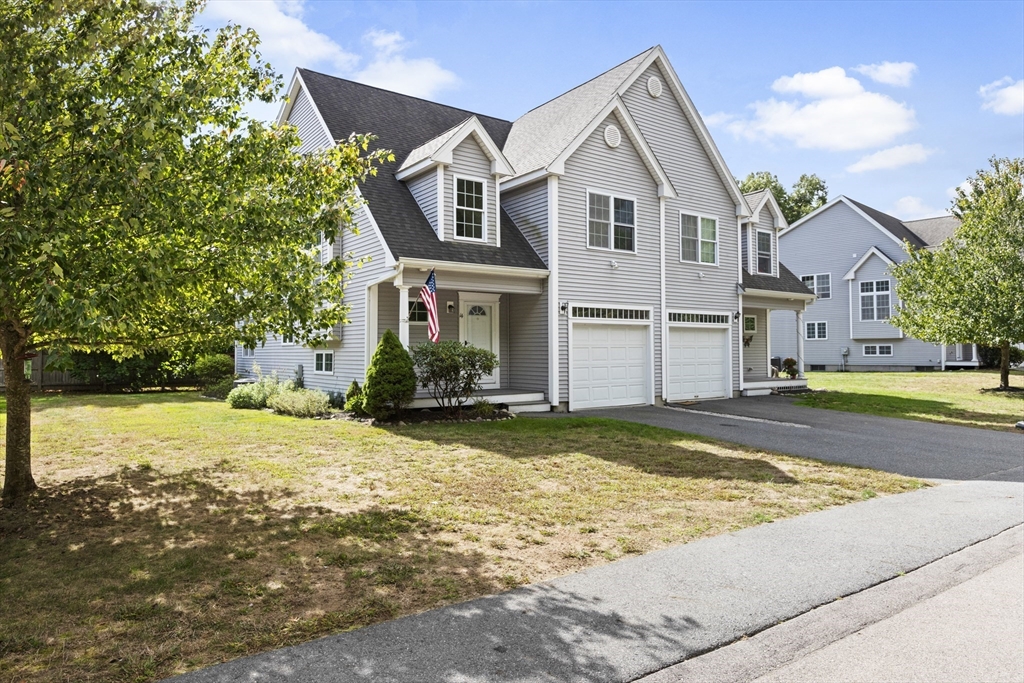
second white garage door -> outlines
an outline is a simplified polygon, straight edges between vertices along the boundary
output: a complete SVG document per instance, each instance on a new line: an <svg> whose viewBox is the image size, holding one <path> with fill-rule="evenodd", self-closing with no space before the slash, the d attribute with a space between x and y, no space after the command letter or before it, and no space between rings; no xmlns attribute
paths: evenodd
<svg viewBox="0 0 1024 683"><path fill-rule="evenodd" d="M669 333L668 400L679 400L726 397L728 376L727 330L711 328L693 328L671 327Z"/></svg>
<svg viewBox="0 0 1024 683"><path fill-rule="evenodd" d="M649 403L648 327L639 325L611 324L585 324L577 323L573 325L572 365L572 398L570 408L575 409L641 404Z"/></svg>

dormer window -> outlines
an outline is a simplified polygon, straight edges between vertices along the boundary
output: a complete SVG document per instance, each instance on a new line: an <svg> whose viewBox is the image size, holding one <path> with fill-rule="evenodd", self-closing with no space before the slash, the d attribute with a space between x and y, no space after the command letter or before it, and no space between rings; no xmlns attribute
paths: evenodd
<svg viewBox="0 0 1024 683"><path fill-rule="evenodd" d="M456 177L456 186L455 211L455 238L478 241L486 241L485 232L486 216L485 203L486 181Z"/></svg>
<svg viewBox="0 0 1024 683"><path fill-rule="evenodd" d="M756 234L757 250L757 272L761 274L773 275L773 243L771 231L766 231L758 230Z"/></svg>

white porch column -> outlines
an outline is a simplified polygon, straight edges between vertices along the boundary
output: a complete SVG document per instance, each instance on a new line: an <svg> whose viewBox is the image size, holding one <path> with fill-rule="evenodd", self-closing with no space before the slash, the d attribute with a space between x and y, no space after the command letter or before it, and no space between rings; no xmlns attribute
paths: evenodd
<svg viewBox="0 0 1024 683"><path fill-rule="evenodd" d="M797 337L797 361L798 377L804 378L804 335L805 333L803 321L803 311L798 310L796 313Z"/></svg>
<svg viewBox="0 0 1024 683"><path fill-rule="evenodd" d="M772 357L770 335L770 321L771 309L765 308L765 333L766 341L765 339L766 357L766 368L768 376L772 377L772 368L771 361Z"/></svg>
<svg viewBox="0 0 1024 683"><path fill-rule="evenodd" d="M399 337L402 344L405 348L409 349L409 286L403 285L398 287L399 291Z"/></svg>

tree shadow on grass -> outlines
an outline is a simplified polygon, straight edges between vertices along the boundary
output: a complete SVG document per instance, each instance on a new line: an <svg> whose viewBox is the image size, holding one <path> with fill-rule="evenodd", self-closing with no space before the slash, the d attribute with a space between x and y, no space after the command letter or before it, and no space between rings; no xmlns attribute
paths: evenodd
<svg viewBox="0 0 1024 683"><path fill-rule="evenodd" d="M679 478L739 480L793 484L798 481L770 462L756 457L735 457L713 452L710 448L703 448L703 439L655 427L603 418L586 417L544 420L523 418L508 421L466 425L436 424L390 429L404 437L429 441L448 446L462 446L491 452L515 459L531 459L578 453L635 469L646 474ZM683 439L690 442L688 446L679 445ZM746 450L741 446L734 446L735 450Z"/></svg>
<svg viewBox="0 0 1024 683"><path fill-rule="evenodd" d="M1002 413L968 410L945 401L929 399L910 398L879 394L871 394L835 391L809 393L798 399L797 404L811 407L945 424L952 424L971 427L983 426L990 429L1012 431L1016 418ZM1024 418L1024 392L1003 392L999 395L1014 399L1020 399L1020 415Z"/></svg>
<svg viewBox="0 0 1024 683"><path fill-rule="evenodd" d="M150 468L127 469L110 476L74 480L35 495L25 508L0 509L0 677L20 680L148 680L341 631L502 590L500 579L484 569L487 558L479 553L461 553L436 538L438 529L410 510L376 507L343 514L295 503L289 490L230 490L228 466L165 474Z"/></svg>

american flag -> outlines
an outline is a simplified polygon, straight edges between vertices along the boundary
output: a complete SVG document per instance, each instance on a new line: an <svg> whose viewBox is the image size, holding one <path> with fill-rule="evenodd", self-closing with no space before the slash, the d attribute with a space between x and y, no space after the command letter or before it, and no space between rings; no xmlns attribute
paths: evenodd
<svg viewBox="0 0 1024 683"><path fill-rule="evenodd" d="M428 335L430 340L435 343L439 343L439 327L437 306L436 285L435 273L432 269L426 281L425 285L420 289L419 298L427 309L428 317Z"/></svg>

